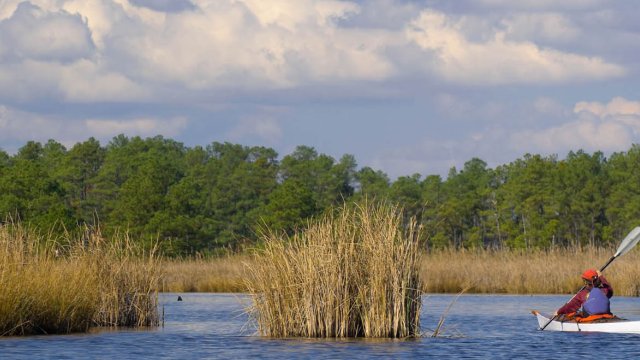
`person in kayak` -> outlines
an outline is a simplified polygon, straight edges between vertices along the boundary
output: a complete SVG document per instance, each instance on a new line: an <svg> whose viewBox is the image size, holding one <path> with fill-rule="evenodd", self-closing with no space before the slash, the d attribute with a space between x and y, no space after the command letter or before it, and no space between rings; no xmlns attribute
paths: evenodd
<svg viewBox="0 0 640 360"><path fill-rule="evenodd" d="M585 283L584 288L572 299L566 304L556 311L555 315L558 316L560 321L572 319L578 317L585 317L593 315L607 314L611 314L610 309L610 303L609 299L613 296L613 289L607 280L599 271L592 269L587 269L581 276Z"/></svg>

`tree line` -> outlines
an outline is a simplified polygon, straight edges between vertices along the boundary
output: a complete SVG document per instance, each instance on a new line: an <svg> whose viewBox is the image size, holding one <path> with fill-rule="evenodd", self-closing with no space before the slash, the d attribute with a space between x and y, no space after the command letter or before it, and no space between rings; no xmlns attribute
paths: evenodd
<svg viewBox="0 0 640 360"><path fill-rule="evenodd" d="M491 169L482 159L472 158L459 170L453 167L447 176L414 174L391 181L384 172L368 167L359 168L354 156L346 154L337 160L308 146L300 146L280 159L276 151L266 147L215 142L205 147L191 147L161 136L145 138L118 135L103 147L94 137L68 148L52 139L44 144L30 140L12 156L0 149L0 221L19 221L42 231L71 231L85 225L90 228L100 226L103 232L126 231L141 241L159 241L166 254L178 255L215 251L255 244L258 225L290 232L305 225L307 220L345 201L368 199L388 200L404 208L407 217L416 216L425 228L423 247L490 248L528 249L615 243L640 222L640 146L634 145L627 151L612 154L608 159L601 153L571 152L564 158L528 154L510 163Z"/></svg>

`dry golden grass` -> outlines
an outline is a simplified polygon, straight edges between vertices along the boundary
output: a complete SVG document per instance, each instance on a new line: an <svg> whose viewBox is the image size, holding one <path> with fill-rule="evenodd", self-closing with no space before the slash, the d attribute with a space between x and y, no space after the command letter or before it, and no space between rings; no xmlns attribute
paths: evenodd
<svg viewBox="0 0 640 360"><path fill-rule="evenodd" d="M49 235L41 236L34 234L18 224L0 225L0 335L21 335L77 332L100 326L156 326L159 322L157 303L157 286L161 277L155 254L146 254L134 246L125 233L106 241L99 233L92 233L83 240L56 239Z"/></svg>
<svg viewBox="0 0 640 360"><path fill-rule="evenodd" d="M587 268L599 268L614 254L615 248L590 248L558 249L528 252L501 250L497 251L481 250L443 250L421 254L420 275L424 292L435 293L457 293L464 289L469 293L549 294L571 294L582 286L579 275ZM251 264L251 258L245 255L235 255L219 258L175 261L167 261L163 263L167 273L165 291L178 292L194 291L201 292L245 292L243 263ZM632 296L640 296L640 249L635 249L614 261L604 273L613 286L617 295Z"/></svg>
<svg viewBox="0 0 640 360"><path fill-rule="evenodd" d="M247 292L246 285L243 280L244 276L244 268L243 264L249 260L249 256L237 255L232 256L207 258L197 258L186 260L166 260L162 261L161 265L166 275L163 282L162 290L166 292Z"/></svg>
<svg viewBox="0 0 640 360"><path fill-rule="evenodd" d="M256 319L259 331L265 337L410 337L419 335L419 316L421 305L421 293L418 273L419 253L417 246L417 229L414 222L405 230L402 226L402 214L390 206L363 204L352 206L345 206L334 214L329 214L313 223L304 231L289 237L270 231L264 233L265 248L250 263L247 284L253 300L253 307L250 312Z"/></svg>
<svg viewBox="0 0 640 360"><path fill-rule="evenodd" d="M595 248L590 247L574 249L557 249L545 251L532 251L528 252L503 250L499 251L479 250L446 250L433 252L425 256L421 271L424 281L426 292L439 293L454 293L466 288L472 293L546 294L566 294L573 293L582 286L580 275L587 268L601 268L614 253L616 249ZM640 269L637 264L640 260L640 252L633 251L617 259L606 269L605 274L612 285L617 295L638 296L640 287Z"/></svg>

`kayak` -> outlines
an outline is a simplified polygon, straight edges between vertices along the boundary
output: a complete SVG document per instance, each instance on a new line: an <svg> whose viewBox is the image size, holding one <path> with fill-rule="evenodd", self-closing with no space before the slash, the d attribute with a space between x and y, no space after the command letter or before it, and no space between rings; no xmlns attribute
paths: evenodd
<svg viewBox="0 0 640 360"><path fill-rule="evenodd" d="M616 318L604 322L580 323L569 321L552 321L545 327L544 331L554 331L577 332L585 331L586 332L628 333L635 333L640 334L640 321L633 321ZM548 323L550 319L536 311L532 311L537 318L540 329Z"/></svg>

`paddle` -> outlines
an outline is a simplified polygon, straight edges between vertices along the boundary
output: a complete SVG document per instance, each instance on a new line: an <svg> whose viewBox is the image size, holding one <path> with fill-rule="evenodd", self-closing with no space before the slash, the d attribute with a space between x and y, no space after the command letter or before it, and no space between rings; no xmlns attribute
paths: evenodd
<svg viewBox="0 0 640 360"><path fill-rule="evenodd" d="M625 254L633 248L640 240L640 226L633 229L623 240L619 246L615 254L609 259L605 265L600 268L600 272L603 272L616 258ZM544 330L552 321L556 319L558 315L554 315L540 330ZM586 286L585 284L570 300L565 303L565 305L574 299Z"/></svg>

